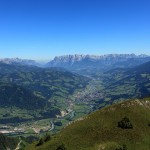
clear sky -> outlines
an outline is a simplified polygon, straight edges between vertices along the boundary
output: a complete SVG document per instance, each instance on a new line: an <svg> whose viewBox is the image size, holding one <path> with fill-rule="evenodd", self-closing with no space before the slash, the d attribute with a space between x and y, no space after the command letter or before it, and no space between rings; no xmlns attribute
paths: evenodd
<svg viewBox="0 0 150 150"><path fill-rule="evenodd" d="M150 54L150 0L0 0L0 57L15 57L35 59L50 59L55 56L69 54L94 54L98 55L114 53L121 53Z"/></svg>

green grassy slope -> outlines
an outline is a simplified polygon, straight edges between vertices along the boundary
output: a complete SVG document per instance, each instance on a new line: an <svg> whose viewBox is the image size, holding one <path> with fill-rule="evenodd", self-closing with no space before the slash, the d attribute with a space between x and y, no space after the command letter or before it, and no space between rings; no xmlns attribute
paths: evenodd
<svg viewBox="0 0 150 150"><path fill-rule="evenodd" d="M137 100L127 101L104 108L89 115L83 119L76 121L67 127L59 133L48 142L45 143L41 146L36 146L33 144L26 150L55 150L63 144L67 150L127 150L150 150L150 125L149 127L150 121L150 98L146 98L142 100ZM118 122L122 120L125 116L128 117L134 129L123 129L118 127Z"/></svg>

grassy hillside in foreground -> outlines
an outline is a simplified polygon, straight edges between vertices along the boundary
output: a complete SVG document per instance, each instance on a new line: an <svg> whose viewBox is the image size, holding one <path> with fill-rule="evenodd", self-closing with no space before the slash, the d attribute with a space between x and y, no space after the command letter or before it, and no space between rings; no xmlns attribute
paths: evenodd
<svg viewBox="0 0 150 150"><path fill-rule="evenodd" d="M36 143L27 148L27 150L62 150L58 148L64 147L68 150L150 150L150 98L146 98L142 100L136 99L117 104L104 108L89 115L83 119L77 121L73 123L67 127L48 142L46 142L40 146L36 146ZM132 128L124 129L118 126L118 122L122 121L125 116L130 120L125 123L127 125L132 124Z"/></svg>

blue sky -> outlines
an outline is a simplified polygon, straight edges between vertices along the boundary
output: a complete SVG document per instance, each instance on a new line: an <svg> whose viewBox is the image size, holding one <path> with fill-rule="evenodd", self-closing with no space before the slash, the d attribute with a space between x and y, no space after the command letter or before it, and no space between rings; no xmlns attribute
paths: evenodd
<svg viewBox="0 0 150 150"><path fill-rule="evenodd" d="M140 54L142 53L150 55L150 0L0 0L0 57L15 57L35 59L50 59L55 56L69 54L94 54L98 55L114 53L131 53Z"/></svg>

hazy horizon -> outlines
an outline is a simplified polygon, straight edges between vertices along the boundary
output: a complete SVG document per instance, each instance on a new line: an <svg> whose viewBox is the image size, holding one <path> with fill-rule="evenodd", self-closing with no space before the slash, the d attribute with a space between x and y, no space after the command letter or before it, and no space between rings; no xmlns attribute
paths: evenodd
<svg viewBox="0 0 150 150"><path fill-rule="evenodd" d="M120 54L126 55L127 54L132 55L133 54L137 56L141 55L145 55L150 56L150 55L142 53L137 54L133 53L112 53L108 54L110 53L106 54L98 54L100 55L96 54L98 55L94 54L78 54L80 53L76 54L71 54L67 53L69 54L59 55L49 58L45 59L37 59L29 58L15 57L0 57L0 59L18 59L16 58L21 59L30 60L34 60L38 62L45 63L50 62L48 61L55 59L53 58L62 56L75 55L86 55L97 56L112 55L122 55Z"/></svg>

